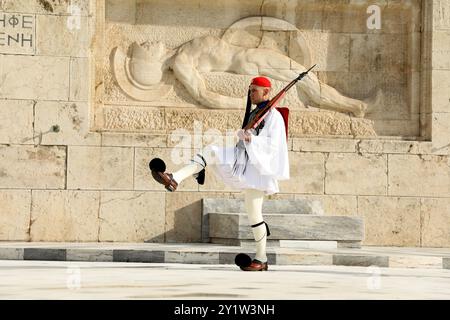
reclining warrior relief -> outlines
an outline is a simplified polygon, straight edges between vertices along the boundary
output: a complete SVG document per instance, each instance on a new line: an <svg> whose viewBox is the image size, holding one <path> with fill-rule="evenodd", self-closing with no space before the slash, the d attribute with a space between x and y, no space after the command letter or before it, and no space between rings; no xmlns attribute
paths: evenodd
<svg viewBox="0 0 450 320"><path fill-rule="evenodd" d="M181 82L191 96L203 106L214 109L240 109L245 103L245 97L232 97L208 90L202 74L210 72L223 72L251 76L263 75L275 80L289 82L299 74L307 70L311 66L304 66L281 52L268 48L249 48L230 44L225 37L221 38L209 35L194 39L174 49L168 49L163 42L146 42L142 44L133 43L130 48L128 56L118 48L113 49L113 68L116 81L125 93L134 99L141 101L152 101L168 94L171 89L171 85L165 85L161 83L164 72L172 71L177 80ZM310 72L303 80L296 85L300 100L307 98L320 108L350 114L356 117L364 117L369 105L368 101L363 101L344 96L335 89L320 81L314 73ZM279 19L270 18L272 22L277 23Z"/></svg>

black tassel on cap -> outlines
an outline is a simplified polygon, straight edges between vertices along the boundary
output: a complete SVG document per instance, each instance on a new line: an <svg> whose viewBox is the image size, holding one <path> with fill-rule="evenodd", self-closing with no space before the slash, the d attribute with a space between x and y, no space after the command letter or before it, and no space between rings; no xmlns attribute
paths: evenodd
<svg viewBox="0 0 450 320"><path fill-rule="evenodd" d="M232 172L233 176L244 174L246 170L246 164L248 160L248 155L246 151L242 141L240 140L234 150L234 159L233 170ZM248 91L246 106L246 109L244 119L242 124L242 128L243 130L249 121L251 110L250 88ZM244 155L244 160L243 164L239 161L242 156L243 153ZM240 145L240 147L237 146Z"/></svg>
<svg viewBox="0 0 450 320"><path fill-rule="evenodd" d="M249 88L248 93L246 107L245 115L244 118L242 126L242 129L246 126L249 120L250 113L251 109L250 89Z"/></svg>
<svg viewBox="0 0 450 320"><path fill-rule="evenodd" d="M247 165L249 157L244 144L241 139L234 150L234 158L235 160L233 166L233 170L232 172L233 176L245 174ZM247 100L245 117L242 126L243 130L248 123L248 122L252 120L256 114L260 107L264 107L268 102L268 101L258 104L258 107L251 111L251 106L250 91L249 89ZM256 132L256 135L258 135L260 130L265 126L265 120L262 120L260 124L255 128Z"/></svg>

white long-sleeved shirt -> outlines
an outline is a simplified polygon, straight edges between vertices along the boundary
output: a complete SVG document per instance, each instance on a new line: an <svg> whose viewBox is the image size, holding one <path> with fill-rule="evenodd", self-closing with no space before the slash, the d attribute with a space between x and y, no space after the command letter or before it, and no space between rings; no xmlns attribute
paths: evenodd
<svg viewBox="0 0 450 320"><path fill-rule="evenodd" d="M288 152L284 121L282 116L278 110L272 108L264 119L265 123L264 127L260 130L258 135L252 135L250 142L244 142L249 158L246 169L243 175L233 176L232 172L234 161L234 157L235 147L222 148L214 145L207 146L215 153L216 161L211 166L216 174L225 184L237 189L256 189L264 191L268 195L279 192L278 181L290 179Z"/></svg>

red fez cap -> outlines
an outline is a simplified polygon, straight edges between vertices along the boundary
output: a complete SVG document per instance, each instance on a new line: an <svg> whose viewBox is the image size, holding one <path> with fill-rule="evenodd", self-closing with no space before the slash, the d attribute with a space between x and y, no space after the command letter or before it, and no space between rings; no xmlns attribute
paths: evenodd
<svg viewBox="0 0 450 320"><path fill-rule="evenodd" d="M254 85L264 87L271 87L271 84L270 80L265 77L257 77L252 80L251 85Z"/></svg>

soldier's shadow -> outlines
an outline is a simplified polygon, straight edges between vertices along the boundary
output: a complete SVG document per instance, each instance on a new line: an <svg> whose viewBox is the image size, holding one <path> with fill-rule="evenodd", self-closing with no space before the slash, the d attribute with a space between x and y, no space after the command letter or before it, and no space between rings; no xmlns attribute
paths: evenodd
<svg viewBox="0 0 450 320"><path fill-rule="evenodd" d="M165 216L165 222L164 243L201 243L202 209L202 202L200 199L186 205L182 205L174 210L166 209ZM162 238L160 235L148 239L144 242L161 242ZM172 195L168 194L168 198Z"/></svg>

